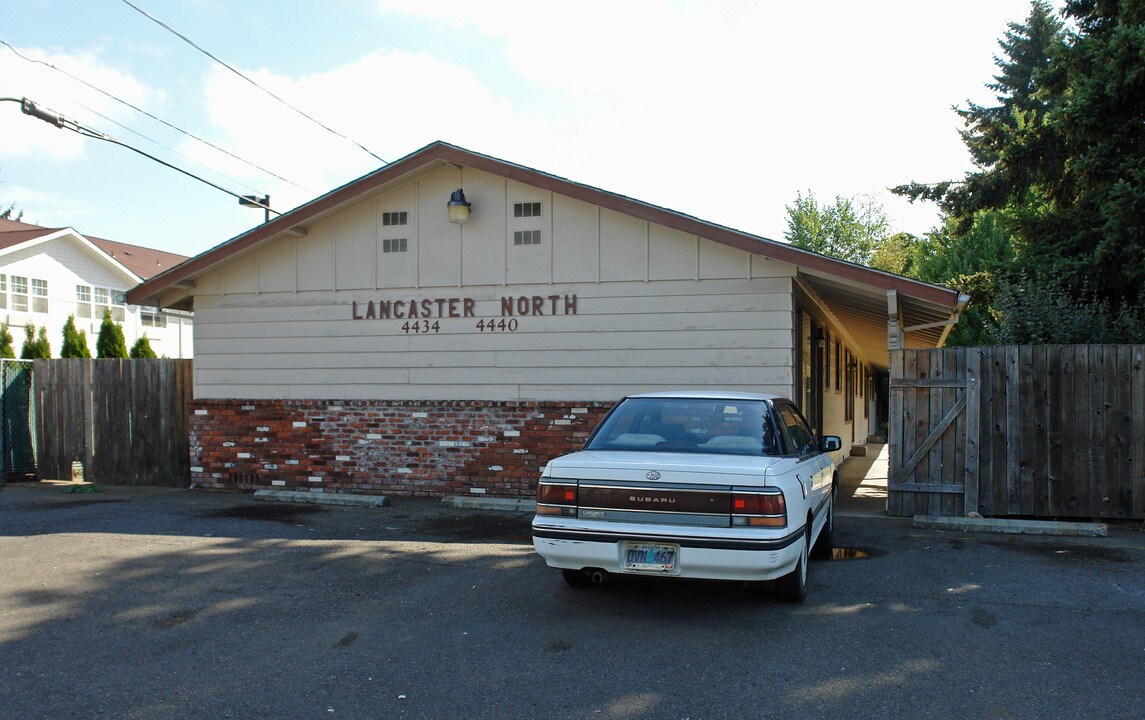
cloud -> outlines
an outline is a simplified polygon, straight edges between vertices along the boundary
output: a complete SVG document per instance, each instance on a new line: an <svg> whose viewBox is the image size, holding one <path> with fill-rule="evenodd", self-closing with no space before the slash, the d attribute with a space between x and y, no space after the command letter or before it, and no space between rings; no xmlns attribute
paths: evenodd
<svg viewBox="0 0 1145 720"><path fill-rule="evenodd" d="M539 118L554 142L534 153L541 168L764 235L781 237L787 205L801 189L825 198L873 193L886 205L897 227L921 234L938 216L933 206L909 205L885 189L915 179L933 181L960 176L969 165L951 106L976 96L995 70L991 61L1006 22L1022 19L1029 10L1027 0L967 0L973 8L898 1L869 3L674 2L656 3L588 0L564 6L512 1L485 3L478 12L461 0L427 1L377 0L378 10L427 20L453 31L479 36L502 54L522 88L538 88L559 99L557 113ZM975 67L976 83L963 86L968 67ZM530 164L518 155L507 158Z"/></svg>
<svg viewBox="0 0 1145 720"><path fill-rule="evenodd" d="M494 95L469 70L426 55L378 51L351 64L325 72L291 78L263 70L242 72L266 89L316 120L311 121L223 68L209 70L204 89L209 120L223 137L221 143L236 154L318 194L383 165L370 152L389 162L437 139L464 145L471 141L475 150L507 145L505 140L535 133L529 117L515 112L509 102ZM276 182L201 147L187 144L184 151L214 166L225 166L229 172L275 187L276 207L289 207L312 198L303 189ZM338 133L323 130L319 123Z"/></svg>
<svg viewBox="0 0 1145 720"><path fill-rule="evenodd" d="M909 205L885 189L914 179L933 181L961 176L969 163L951 107L980 92L994 70L991 60L1006 22L1023 18L1029 3L968 0L975 8L927 5L924 12L913 2L811 4L739 2L712 4L686 1L663 3L584 1L571 6L495 1L475 8L459 0L414 3L377 0L378 12L401 15L437 29L424 52L377 51L339 68L293 78L263 70L243 71L292 104L390 161L438 139L769 237L780 238L785 227L785 206L808 189L824 200L872 193L886 206L895 228L922 234L938 217L932 205ZM276 207L292 207L381 165L350 142L322 130L223 69L214 68L205 77L206 109L225 146L305 187L310 193L226 162L227 170L267 188ZM442 45L453 38L494 57L467 57ZM200 148L187 148L214 166L225 162ZM961 86L971 64L977 81Z"/></svg>
<svg viewBox="0 0 1145 720"><path fill-rule="evenodd" d="M42 224L49 227L73 225L94 213L100 212L98 208L88 203L69 198L61 198L56 194L22 186L3 182L0 174L0 211L13 205L15 214L23 213L20 221L32 224Z"/></svg>

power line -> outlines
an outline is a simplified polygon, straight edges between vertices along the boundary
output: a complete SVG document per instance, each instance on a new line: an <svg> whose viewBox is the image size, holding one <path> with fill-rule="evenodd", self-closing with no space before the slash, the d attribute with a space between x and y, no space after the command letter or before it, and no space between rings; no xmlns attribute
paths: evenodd
<svg viewBox="0 0 1145 720"><path fill-rule="evenodd" d="M93 114L152 144L216 174L245 187L257 193L257 189L240 180L229 176L204 164L194 160L186 155L151 138L138 131L123 124L73 99L71 102Z"/></svg>
<svg viewBox="0 0 1145 720"><path fill-rule="evenodd" d="M373 27L358 17L334 0L328 0L328 2L356 21L368 30L398 50L403 50L396 43L380 33Z"/></svg>
<svg viewBox="0 0 1145 720"><path fill-rule="evenodd" d="M192 47L285 106L329 132L353 144L385 165L389 163L360 143L329 127L260 85L255 81L209 52L169 25L149 14L128 0L121 0L127 5L153 22L181 39Z"/></svg>
<svg viewBox="0 0 1145 720"><path fill-rule="evenodd" d="M230 157L266 174L283 181L311 195L316 195L313 191L299 185L273 172L243 158L211 142L182 129L169 122L78 77L71 73L45 61L30 57L22 53L5 40L0 39L0 44L9 48L12 52L25 61L43 65L56 71L115 101L120 103L190 138L221 152ZM139 134L135 131L89 108L85 108L131 132Z"/></svg>
<svg viewBox="0 0 1145 720"><path fill-rule="evenodd" d="M162 149L187 161L223 177L232 182L245 187L257 193L257 189L242 181L238 180L195 160L180 152L159 142L128 126L74 99L69 99L70 103L81 108ZM6 42L0 40L4 44L11 48ZM73 124L79 125L73 121L67 121ZM34 103L33 106L40 107ZM16 54L24 57L17 52Z"/></svg>
<svg viewBox="0 0 1145 720"><path fill-rule="evenodd" d="M263 208L267 213L274 212L277 216L282 214L270 208L267 199L261 199L236 193L224 187L121 141L105 133L95 130L63 116L47 108L42 107L27 98L1 97L0 101L16 102L20 103L22 112L60 128L72 131L82 136L104 141L120 146L214 188L239 199L240 203Z"/></svg>

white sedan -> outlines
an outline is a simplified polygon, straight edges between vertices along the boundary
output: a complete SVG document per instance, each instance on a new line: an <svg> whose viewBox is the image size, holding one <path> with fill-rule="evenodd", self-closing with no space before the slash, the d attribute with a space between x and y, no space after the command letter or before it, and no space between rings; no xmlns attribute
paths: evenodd
<svg viewBox="0 0 1145 720"><path fill-rule="evenodd" d="M540 478L532 530L534 546L549 566L561 569L567 583L577 587L605 581L612 573L745 581L774 581L779 597L796 603L806 596L808 557L813 548L830 550L837 482L836 466L828 453L840 449L841 439L830 435L818 441L793 403L777 396L745 393L684 392L632 395L619 402L599 424L582 451L550 460Z"/></svg>

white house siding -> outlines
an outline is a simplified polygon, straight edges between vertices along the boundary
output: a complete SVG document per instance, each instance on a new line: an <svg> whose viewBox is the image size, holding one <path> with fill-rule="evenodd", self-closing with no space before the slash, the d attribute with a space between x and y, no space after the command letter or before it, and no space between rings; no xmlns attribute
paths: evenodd
<svg viewBox="0 0 1145 720"><path fill-rule="evenodd" d="M442 168L309 227L305 237L287 237L198 280L195 292L196 398L371 400L611 400L628 392L700 386L791 393L793 381L792 267L706 240L489 174ZM367 318L369 303L429 301L432 317L417 319L423 332L402 330L407 320ZM464 227L447 223L444 203L456 187L463 187L474 211ZM520 202L541 202L540 217L514 218L513 205ZM539 245L514 246L515 230L541 230ZM384 226L383 212L408 212L407 226ZM406 238L407 253L383 253L386 239ZM511 313L502 309L503 298L513 298ZM483 321L497 323L492 331L478 328Z"/></svg>
<svg viewBox="0 0 1145 720"><path fill-rule="evenodd" d="M62 331L69 315L75 315L76 328L86 333L90 350L95 356L95 346L102 318L102 311L93 310L89 319L78 316L76 285L110 289L113 295L120 295L138 281L102 260L73 236L66 235L0 255L0 272L6 276L8 286L0 316L9 327L17 354L23 341L23 326L29 322L46 329L54 354L58 356L62 343ZM124 315L121 323L128 348L145 332L152 347L158 355L179 358L191 357L193 340L190 315L166 312L167 327L143 326L139 306L122 306ZM14 311L10 300L12 275L26 277L46 280L48 284L48 313L28 312Z"/></svg>

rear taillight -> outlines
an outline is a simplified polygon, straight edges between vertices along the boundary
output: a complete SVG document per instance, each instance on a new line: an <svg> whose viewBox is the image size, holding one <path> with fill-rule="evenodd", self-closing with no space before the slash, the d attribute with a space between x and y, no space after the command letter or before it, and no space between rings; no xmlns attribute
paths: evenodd
<svg viewBox="0 0 1145 720"><path fill-rule="evenodd" d="M756 491L733 491L731 498L731 521L733 526L772 527L787 527L787 514L784 496L778 488Z"/></svg>
<svg viewBox="0 0 1145 720"><path fill-rule="evenodd" d="M575 517L577 513L577 484L573 483L558 483L542 481L538 484L536 510L537 515L551 515Z"/></svg>

